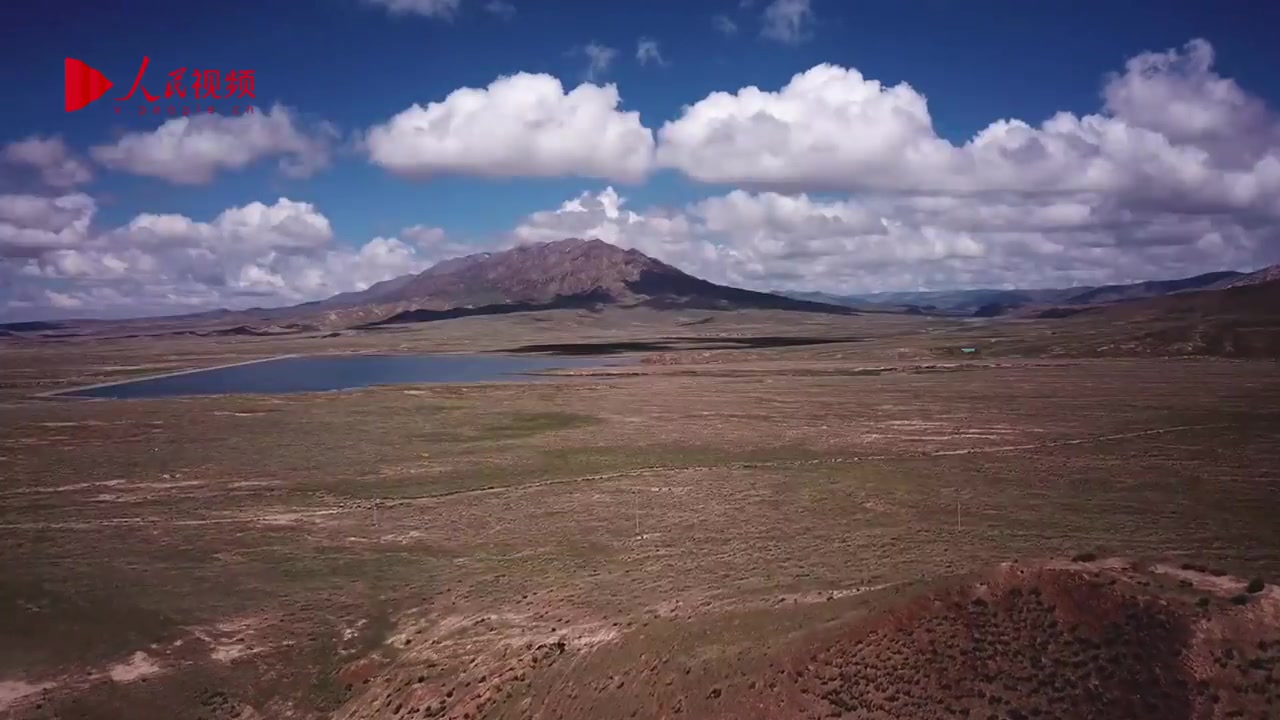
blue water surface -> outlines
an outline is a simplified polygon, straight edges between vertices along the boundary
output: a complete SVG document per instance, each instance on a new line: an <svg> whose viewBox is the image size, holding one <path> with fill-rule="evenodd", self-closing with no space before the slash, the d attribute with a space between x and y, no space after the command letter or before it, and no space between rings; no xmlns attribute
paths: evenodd
<svg viewBox="0 0 1280 720"><path fill-rule="evenodd" d="M249 364L198 371L185 374L143 379L114 385L66 392L64 396L127 399L198 395L295 393L343 390L390 384L508 381L527 381L535 378L517 374L556 368L593 367L604 363L598 359L527 357L495 355L324 355L280 358Z"/></svg>

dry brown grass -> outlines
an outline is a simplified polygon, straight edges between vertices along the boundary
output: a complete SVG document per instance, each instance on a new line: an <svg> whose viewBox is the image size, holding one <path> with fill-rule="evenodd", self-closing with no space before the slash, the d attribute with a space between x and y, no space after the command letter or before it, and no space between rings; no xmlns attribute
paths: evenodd
<svg viewBox="0 0 1280 720"><path fill-rule="evenodd" d="M0 409L0 684L22 718L561 717L698 717L772 707L779 718L833 710L814 676L782 682L770 676L818 644L863 633L871 613L895 608L948 577L960 578L1010 559L1098 554L1214 568L1232 581L1207 591L1209 574L1128 578L1133 597L1170 596L1198 612L1266 625L1263 602L1231 606L1238 578L1280 576L1277 417L1280 381L1270 364L1210 361L976 359L951 366L934 355L946 337L918 332L928 321L895 318L799 319L747 314L738 325L722 317L694 328L652 324L652 316L486 319L487 335L470 320L390 334L335 338L327 350L489 350L530 342L628 340L697 333L864 335L866 342L767 350L674 350L667 364L638 364L608 376L550 383L380 388L341 394L87 402L30 400L30 392L100 380L119 366L177 367L288 353L321 341L293 338L33 345L4 356L6 390ZM1027 600L1005 628L1041 627L1049 617ZM872 685L915 671L919 662L877 663ZM111 679L112 667L132 667L142 651L148 673ZM1265 703L1275 684L1258 673L1247 684ZM1221 641L1243 660L1245 624ZM880 693L877 708L907 708L908 695ZM922 641L917 635L881 634L900 649ZM946 636L953 650L970 641L958 630Z"/></svg>

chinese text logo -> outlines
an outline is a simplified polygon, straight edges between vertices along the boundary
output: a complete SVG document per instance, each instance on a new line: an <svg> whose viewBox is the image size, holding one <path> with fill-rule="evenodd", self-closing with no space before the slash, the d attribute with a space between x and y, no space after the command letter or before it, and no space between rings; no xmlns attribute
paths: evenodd
<svg viewBox="0 0 1280 720"><path fill-rule="evenodd" d="M189 75L186 66L169 73L162 95L151 93L143 83L150 58L144 56L141 66L127 94L114 100L118 103L130 100L141 90L141 97L150 105L139 105L138 114L159 114L164 113L189 115L192 111L217 112L211 104L203 107L188 101L256 99L253 70L193 69ZM72 112L79 110L98 99L115 85L101 72L77 59L66 58L64 63L65 95L65 111ZM234 113L253 112L252 105L238 106L231 108ZM121 107L117 104L115 111L120 115Z"/></svg>

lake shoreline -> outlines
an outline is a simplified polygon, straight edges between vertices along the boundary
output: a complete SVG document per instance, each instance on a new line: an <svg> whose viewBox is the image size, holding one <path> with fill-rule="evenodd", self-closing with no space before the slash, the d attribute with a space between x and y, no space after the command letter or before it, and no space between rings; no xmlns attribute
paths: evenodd
<svg viewBox="0 0 1280 720"><path fill-rule="evenodd" d="M65 389L48 391L36 394L35 397L42 398L75 397L74 393L90 391L98 389L185 375L196 373L244 366L285 359L304 356L302 353L291 353L211 366L194 367L168 372L130 378ZM99 399L90 397L79 397L78 399Z"/></svg>
<svg viewBox="0 0 1280 720"><path fill-rule="evenodd" d="M566 358L534 358L509 354L428 353L424 354L389 353L295 353L264 357L213 366L195 367L43 392L34 397L55 400L129 399L240 395L268 395L355 390L374 386L450 383L526 382L580 376L582 371L611 363L602 359ZM300 361L308 359L386 360L401 359L455 361L443 369L406 372L403 367L375 371L372 377L352 382L348 371L335 373L331 369L327 385L322 374L320 383L305 380L305 370L294 369L293 375L281 376L279 370L268 371L269 381L218 387L215 392L189 389L194 381L187 381L187 388L155 392L132 393L125 388L176 378L289 360ZM119 387L118 393L97 391ZM464 367L459 371L459 359Z"/></svg>

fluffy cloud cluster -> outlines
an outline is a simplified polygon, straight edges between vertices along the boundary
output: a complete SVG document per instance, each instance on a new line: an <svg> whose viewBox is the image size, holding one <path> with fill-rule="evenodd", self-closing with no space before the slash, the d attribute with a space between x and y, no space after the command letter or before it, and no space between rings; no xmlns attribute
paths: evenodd
<svg viewBox="0 0 1280 720"><path fill-rule="evenodd" d="M207 223L179 215L140 214L124 226L96 234L89 228L96 207L92 199L78 194L52 198L0 194L0 315L29 316L60 314L122 315L166 313L221 307L274 306L324 298L337 293L363 289L376 282L423 269L456 249L440 232L420 226L406 230L404 239L377 237L356 248L336 242L328 219L312 205L281 198L271 205L255 203L226 210Z"/></svg>
<svg viewBox="0 0 1280 720"><path fill-rule="evenodd" d="M774 0L765 7L761 33L763 37L787 44L797 44L810 38L811 27L815 19L810 0Z"/></svg>
<svg viewBox="0 0 1280 720"><path fill-rule="evenodd" d="M1060 113L1036 125L1012 118L993 122L964 144L937 135L926 98L906 83L888 87L852 69L820 64L776 90L749 88L709 95L685 108L654 135L634 112L622 111L617 88L586 83L568 91L552 76L519 74L407 109L364 134L363 147L372 162L400 176L589 177L622 182L642 181L657 168L676 169L694 180L741 187L676 207L633 208L611 188L577 197L554 209L531 214L490 245L593 236L636 249L710 279L753 288L815 289L841 293L985 286L1066 286L1185 276L1223 268L1252 269L1280 261L1280 121L1266 103L1215 72L1209 43L1194 41L1181 49L1140 54L1106 80L1097 114ZM56 197L27 194L0 195L0 304L11 308L116 308L132 301L134 311L294 302L352 289L480 248L457 243L437 228L415 227L352 249L336 242L326 219L312 206L285 200L230 209L207 223L180 216L143 214L113 231L94 232L95 201L66 189ZM153 133L130 135L92 155L109 166L196 183L270 155L313 168L324 155L283 109L259 116L173 120ZM48 186L69 187L81 181L74 156L55 139L33 138L6 148L2 159L38 169Z"/></svg>
<svg viewBox="0 0 1280 720"><path fill-rule="evenodd" d="M0 195L0 263L6 258L22 258L37 257L45 251L76 247L87 239L91 221L97 209L96 201L81 192L57 197L49 197L21 194Z"/></svg>
<svg viewBox="0 0 1280 720"><path fill-rule="evenodd" d="M49 137L32 136L25 139L10 143L0 151L0 160L7 164L26 168L35 172L43 184L54 188L65 189L88 182L92 179L92 173L88 166L71 151L62 138L57 136Z"/></svg>
<svg viewBox="0 0 1280 720"><path fill-rule="evenodd" d="M365 0L371 4L383 6L393 15L403 15L407 14L444 19L451 19L458 13L462 0Z"/></svg>
<svg viewBox="0 0 1280 720"><path fill-rule="evenodd" d="M307 177L329 164L331 145L337 134L333 128L323 124L311 129L302 128L289 108L277 105L269 110L237 115L200 114L175 118L167 121L153 131L128 133L112 144L92 147L91 156L104 166L119 171L160 178L179 184L202 184L210 182L218 172L241 169L263 158L278 157L280 170L291 177Z"/></svg>
<svg viewBox="0 0 1280 720"><path fill-rule="evenodd" d="M937 135L926 99L910 85L885 86L851 68L821 65L798 75L777 92L751 87L732 93L714 93L691 105L659 130L655 166L673 168L698 181L747 188L684 207L629 212L612 191L576 199L556 211L534 215L517 230L519 237L548 238L560 233L596 235L649 252L712 278L758 287L811 287L841 292L926 288L1092 284L1184 275L1224 268L1251 268L1280 261L1280 121L1266 104L1214 70L1212 46L1198 39L1177 50L1141 54L1105 81L1102 110L1092 115L1057 114L1037 126L1018 120L999 120L959 146Z"/></svg>
<svg viewBox="0 0 1280 720"><path fill-rule="evenodd" d="M636 60L642 66L647 65L651 62L659 66L666 65L666 61L661 52L658 41L652 38L642 37L637 41Z"/></svg>
<svg viewBox="0 0 1280 720"><path fill-rule="evenodd" d="M1100 113L1079 116L1062 112L1037 125L1015 119L996 120L962 145L938 136L926 97L906 83L887 87L853 69L823 64L798 75L776 92L753 87L714 93L690 105L657 132L657 142L635 112L622 112L616 87L584 84L568 92L551 76L522 74L499 79L485 89L464 88L426 107L415 105L369 131L366 143L371 161L400 175L421 177L444 173L524 177L583 176L630 182L645 179L655 168L672 168L697 181L781 192L866 192L959 197L1000 194L1022 195L1030 206L1073 198L1100 206L1117 204L1129 210L1210 213L1252 212L1280 216L1280 125L1267 105L1213 70L1213 49L1198 39L1179 50L1138 55L1107 81ZM810 14L807 3L778 0L765 11L787 20L780 27L801 27Z"/></svg>
<svg viewBox="0 0 1280 720"><path fill-rule="evenodd" d="M594 82L607 73L618 53L617 49L595 42L591 42L581 48L573 50L575 53L580 51L587 60L587 66L584 72L584 76L587 82Z"/></svg>
<svg viewBox="0 0 1280 720"><path fill-rule="evenodd" d="M734 93L715 93L692 105L659 131L658 164L677 169L700 181L780 190L879 191L960 196L984 193L1013 193L1040 198L1088 193L1133 207L1184 208L1201 212L1256 211L1280 215L1280 139L1275 118L1263 103L1212 71L1213 50L1205 41L1193 41L1181 51L1142 54L1129 62L1125 72L1108 79L1103 113L1081 116L1061 112L1036 127L1019 120L997 120L960 147L936 135L925 97L905 83L888 88L854 70L824 64L798 75L776 93L748 87Z"/></svg>
<svg viewBox="0 0 1280 720"><path fill-rule="evenodd" d="M757 289L797 289L836 292L991 286L1045 287L1123 282L1154 277L1178 277L1224 267L1249 268L1279 259L1274 225L1260 237L1257 222L1214 214L1134 213L1115 206L1100 207L1083 197L1027 206L1019 196L962 197L878 194L849 199L735 190L680 206L635 210L611 187L527 216L509 233L481 245L456 242L438 227L407 227L394 238L375 238L357 249L336 244L327 219L309 204L285 200L230 209L206 223L177 215L140 215L124 226L97 235L86 231L95 206L86 195L50 199L0 195L0 248L9 256L0 260L0 314L31 316L53 313L132 314L293 303L322 298L424 268L439 260L482 250L573 237L595 237L642 252L713 281Z"/></svg>
<svg viewBox="0 0 1280 720"><path fill-rule="evenodd" d="M837 293L965 287L1056 287L1178 277L1226 267L1250 268L1280 259L1274 225L1268 238L1260 238L1253 221L1227 216L1157 213L1135 214L1116 207L1100 208L1084 198L1065 198L1029 208L1019 196L952 197L875 194L852 200L736 190L679 207L632 211L614 189L608 188L597 194L585 193L554 210L531 214L511 233L515 242L538 242L567 237L597 237L647 254L711 280L758 289L822 290Z"/></svg>
<svg viewBox="0 0 1280 720"><path fill-rule="evenodd" d="M651 169L654 143L652 133L641 124L638 113L619 111L620 96L615 85L598 86L587 82L567 92L559 80L549 75L522 73L498 79L484 89L466 88L456 90L441 102L412 106L368 131L364 142L371 162L401 176L420 178L443 174L544 177L575 175L629 181L642 180Z"/></svg>
<svg viewBox="0 0 1280 720"><path fill-rule="evenodd" d="M787 45L797 45L812 39L816 16L813 10L811 0L772 0L763 7L757 18L760 24L760 37ZM714 30L725 36L733 36L739 32L739 23L727 14L712 15L711 22ZM737 4L737 13L741 16L753 11L754 0L740 0ZM746 22L749 18L743 17L741 21Z"/></svg>

